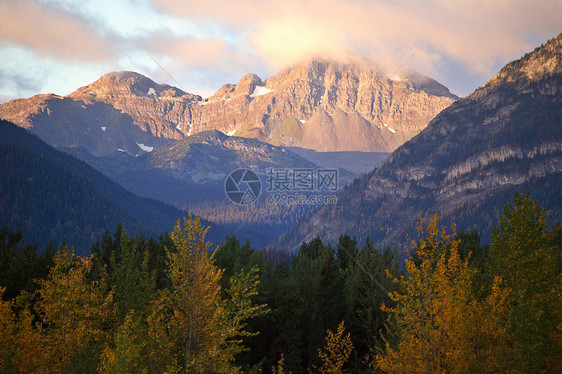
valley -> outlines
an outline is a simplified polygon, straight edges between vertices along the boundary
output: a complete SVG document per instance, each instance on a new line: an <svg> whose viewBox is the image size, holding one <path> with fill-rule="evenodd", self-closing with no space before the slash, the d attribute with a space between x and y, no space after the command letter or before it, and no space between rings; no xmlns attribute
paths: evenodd
<svg viewBox="0 0 562 374"><path fill-rule="evenodd" d="M131 0L91 1L20 0L0 3L0 176L0 373L144 373L245 374L562 373L562 33L562 2L386 1L221 1Z"/></svg>

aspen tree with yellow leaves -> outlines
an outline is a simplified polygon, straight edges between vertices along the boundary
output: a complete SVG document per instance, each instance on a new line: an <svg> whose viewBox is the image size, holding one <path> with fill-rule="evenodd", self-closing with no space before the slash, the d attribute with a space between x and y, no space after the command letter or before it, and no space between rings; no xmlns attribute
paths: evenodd
<svg viewBox="0 0 562 374"><path fill-rule="evenodd" d="M39 297L37 309L46 331L47 345L43 348L50 352L50 359L47 366L49 372L61 372L77 370L76 365L82 369L94 371L97 366L97 361L102 349L102 345L108 338L104 325L110 318L112 298L112 294L107 292L105 288L95 281L87 281L87 274L91 267L91 259L83 257L77 257L72 251L64 247L56 253L53 266L50 271L48 279L40 281Z"/></svg>
<svg viewBox="0 0 562 374"><path fill-rule="evenodd" d="M252 335L245 330L247 320L265 313L265 305L253 305L252 298L257 294L258 276L256 270L251 270L234 275L231 279L226 300L221 298L220 280L223 272L213 264L213 253L209 251L210 243L204 239L208 229L202 226L198 217L194 218L191 215L183 220L183 226L178 219L172 236L177 251L168 251L169 267L169 276L172 284L169 292L164 292L154 311L151 331L166 331L171 341L171 354L174 359L169 371L184 371L196 373L234 373L241 369L234 364L235 355L243 351L242 337ZM163 324L166 328L158 328L157 324Z"/></svg>
<svg viewBox="0 0 562 374"><path fill-rule="evenodd" d="M392 308L385 308L391 315L398 341L397 347L387 343L385 352L377 354L376 363L379 369L389 373L467 373L474 359L470 344L472 320L475 303L471 295L471 278L473 271L468 265L468 258L462 260L457 249L459 243L456 237L455 226L449 235L444 228L438 227L438 215L434 214L428 221L426 228L420 220L418 230L421 238L417 241L410 241L405 262L406 275L394 280L400 289L390 295L396 306Z"/></svg>
<svg viewBox="0 0 562 374"><path fill-rule="evenodd" d="M6 301L2 300L6 288L0 287L0 373L6 373L19 372L23 373L42 372L46 372L45 368L49 358L49 352L46 348L47 340L40 325L36 325L34 317L27 307L16 307L14 300ZM21 309L16 315L16 309Z"/></svg>
<svg viewBox="0 0 562 374"><path fill-rule="evenodd" d="M317 351L322 364L318 370L322 373L333 374L344 373L343 368L350 356L354 348L352 343L350 334L344 335L345 327L344 320L338 326L337 331L333 332L329 329L327 330L326 341L324 348Z"/></svg>

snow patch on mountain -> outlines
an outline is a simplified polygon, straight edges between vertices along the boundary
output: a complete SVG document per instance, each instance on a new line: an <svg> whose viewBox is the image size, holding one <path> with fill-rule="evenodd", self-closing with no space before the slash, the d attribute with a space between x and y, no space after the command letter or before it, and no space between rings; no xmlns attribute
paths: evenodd
<svg viewBox="0 0 562 374"><path fill-rule="evenodd" d="M269 89L263 86L256 86L253 92L250 96L251 97L255 97L253 98L267 94L273 91L272 89Z"/></svg>
<svg viewBox="0 0 562 374"><path fill-rule="evenodd" d="M394 133L396 132L397 131L391 128L385 123L382 124L387 128L387 129L393 133Z"/></svg>
<svg viewBox="0 0 562 374"><path fill-rule="evenodd" d="M154 147L143 145L145 144L141 143L136 142L137 146L143 150L143 151L148 152L152 152L154 149Z"/></svg>
<svg viewBox="0 0 562 374"><path fill-rule="evenodd" d="M228 132L227 135L230 136L234 135L234 134L236 130L232 130Z"/></svg>
<svg viewBox="0 0 562 374"><path fill-rule="evenodd" d="M150 87L147 93L148 96L152 95L156 96L156 92L155 92L154 88Z"/></svg>
<svg viewBox="0 0 562 374"><path fill-rule="evenodd" d="M107 128L107 127L102 126L101 128L103 132L104 131L105 132Z"/></svg>

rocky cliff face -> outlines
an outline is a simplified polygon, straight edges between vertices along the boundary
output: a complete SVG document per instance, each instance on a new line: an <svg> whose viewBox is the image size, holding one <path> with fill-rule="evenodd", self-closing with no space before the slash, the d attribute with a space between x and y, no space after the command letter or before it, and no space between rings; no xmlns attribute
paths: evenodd
<svg viewBox="0 0 562 374"><path fill-rule="evenodd" d="M189 105L201 100L200 96L187 93L172 86L157 84L146 77L133 72L119 72L105 75L92 84L81 88L69 95L70 99L83 102L87 105L96 102L103 102L126 114L132 118L134 124L139 127L142 131L147 132L156 137L175 139L183 138L183 132L177 127L182 124L189 115Z"/></svg>
<svg viewBox="0 0 562 374"><path fill-rule="evenodd" d="M430 119L457 99L446 88L431 79L417 75L390 79L366 63L342 64L325 61L312 61L288 69L264 82L254 74L244 75L236 85L226 84L211 97L204 99L167 85L160 85L139 74L131 72L111 73L65 97L54 95L38 95L31 98L11 101L0 106L0 117L27 128L53 146L80 146L97 156L106 156L119 149L134 156L166 144L168 139L180 139L206 130L218 130L227 134L255 138L276 145L295 146L323 151L389 151L394 149L426 126Z"/></svg>
<svg viewBox="0 0 562 374"><path fill-rule="evenodd" d="M210 128L217 129L226 133L249 137L255 137L273 144L288 146L296 146L323 151L391 151L424 128L433 117L456 99L445 87L426 77L411 75L401 79L390 79L366 63L344 64L315 60L308 63L294 66L263 82L256 75L248 75L242 78L238 84L224 86L213 96L201 102L199 108L193 108L192 128L196 132Z"/></svg>
<svg viewBox="0 0 562 374"><path fill-rule="evenodd" d="M28 129L52 146L59 147L82 147L97 156L105 156L119 150L132 155L139 155L169 142L169 139L180 139L185 135L175 127L185 116L184 112L189 110L189 104L201 100L199 96L192 95L167 85L159 85L139 74L128 72L107 74L89 86L83 87L70 95L63 97L54 94L38 95L28 99L21 99L8 102L0 106L0 117Z"/></svg>
<svg viewBox="0 0 562 374"><path fill-rule="evenodd" d="M562 176L562 34L545 45L506 66L482 88L444 110L417 136L399 148L376 170L339 195L338 206L323 208L307 222L296 227L280 241L281 245L295 246L318 235L335 240L340 233L347 233L361 237L369 235L379 243L388 244L404 240L406 232L412 234L418 215L425 216L435 211L440 212L447 223L453 221L465 228L476 227L488 237L500 214L503 206L515 191L525 190L530 192L546 206L553 220L558 223L562 216L560 189Z"/></svg>

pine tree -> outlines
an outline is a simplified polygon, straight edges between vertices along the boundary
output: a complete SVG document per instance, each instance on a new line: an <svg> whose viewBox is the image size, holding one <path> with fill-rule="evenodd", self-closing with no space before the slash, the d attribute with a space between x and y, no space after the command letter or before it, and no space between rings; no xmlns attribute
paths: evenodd
<svg viewBox="0 0 562 374"><path fill-rule="evenodd" d="M348 316L346 317L349 321L348 328L353 338L354 345L355 365L361 365L373 359L364 360L367 356L371 356L372 351L384 347L385 343L382 336L389 314L381 309L383 304L390 308L394 305L389 296L390 292L394 291L394 283L387 275L386 271L390 271L394 278L400 274L400 261L396 252L388 248L383 251L374 248L371 241L367 240L365 247L359 252L347 280L346 293L348 308Z"/></svg>
<svg viewBox="0 0 562 374"><path fill-rule="evenodd" d="M113 270L112 279L112 286L117 319L119 323L123 322L127 314L132 310L139 316L145 315L156 288L156 277L150 272L149 265L150 255L147 248L143 248L139 246L143 244L145 240L135 240L127 236L123 233L120 242L120 260L116 261L116 256L112 254L110 262Z"/></svg>

